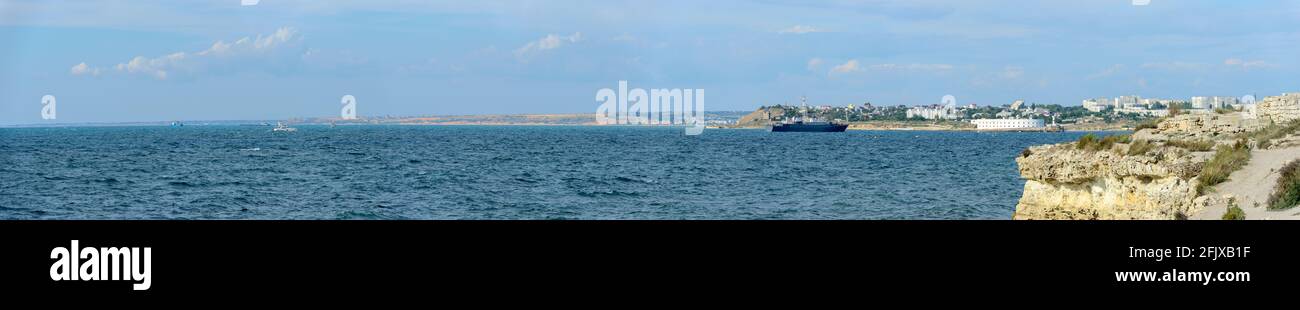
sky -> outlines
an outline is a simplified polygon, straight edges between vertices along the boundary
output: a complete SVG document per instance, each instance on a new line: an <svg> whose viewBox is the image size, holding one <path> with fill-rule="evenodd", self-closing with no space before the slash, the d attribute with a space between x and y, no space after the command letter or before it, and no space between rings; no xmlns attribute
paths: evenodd
<svg viewBox="0 0 1300 310"><path fill-rule="evenodd" d="M945 94L956 97L959 104L1004 105L1018 99L1045 104L1079 105L1082 99L1128 95L1159 98L1256 95L1262 97L1300 91L1300 1L1154 0L1140 7L1129 0L874 0L560 1L264 0L246 7L239 0L191 1L0 0L0 125L52 123L268 119L338 115L342 95L354 95L361 117L524 113L594 113L596 92L625 80L634 88L705 89L706 110L751 110L766 104L796 103L805 95L811 104L921 105L939 103ZM42 100L47 94L57 99L57 119L42 119Z"/></svg>

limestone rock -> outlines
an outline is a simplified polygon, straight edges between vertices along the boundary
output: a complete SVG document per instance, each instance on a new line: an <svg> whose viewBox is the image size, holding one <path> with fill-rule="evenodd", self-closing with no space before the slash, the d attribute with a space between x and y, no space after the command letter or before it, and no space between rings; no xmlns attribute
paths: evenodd
<svg viewBox="0 0 1300 310"><path fill-rule="evenodd" d="M1072 143L1031 148L1028 156L1017 159L1022 177L1027 179L1023 195L1014 214L1014 219L1173 219L1198 213L1203 207L1196 205L1195 178L1204 163L1204 157L1196 156L1170 148L1159 148L1145 155L1128 156L1107 150L1099 151L1077 150Z"/></svg>
<svg viewBox="0 0 1300 310"><path fill-rule="evenodd" d="M1254 128L1254 122L1247 122L1241 113L1218 114L1214 113L1196 113L1179 115L1160 122L1155 130L1145 130L1140 134L1151 135L1158 135L1167 139L1190 139L1197 140L1212 139L1244 133ZM1143 138L1141 135L1135 138Z"/></svg>
<svg viewBox="0 0 1300 310"><path fill-rule="evenodd" d="M1300 119L1300 93L1288 93L1281 96L1273 96L1265 98L1263 101L1257 103L1256 109L1256 113L1261 120L1266 120L1278 123L1284 123L1296 119Z"/></svg>

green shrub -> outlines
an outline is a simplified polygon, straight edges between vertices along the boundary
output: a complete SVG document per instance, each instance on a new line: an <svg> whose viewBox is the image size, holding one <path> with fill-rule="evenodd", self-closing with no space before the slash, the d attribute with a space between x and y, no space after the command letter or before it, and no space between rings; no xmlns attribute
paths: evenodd
<svg viewBox="0 0 1300 310"><path fill-rule="evenodd" d="M1181 105L1170 105L1168 108L1168 114L1171 118L1172 117L1182 114L1182 109Z"/></svg>
<svg viewBox="0 0 1300 310"><path fill-rule="evenodd" d="M1028 148L1025 149L1021 151L1021 157L1028 157L1032 155L1032 151Z"/></svg>
<svg viewBox="0 0 1300 310"><path fill-rule="evenodd" d="M1223 108L1216 108L1214 111L1215 113L1220 114L1226 114L1230 113L1235 112L1235 110Z"/></svg>
<svg viewBox="0 0 1300 310"><path fill-rule="evenodd" d="M1197 194L1204 194L1206 190L1213 186L1224 182L1229 179L1230 174L1244 167L1248 162L1251 156L1250 151L1244 139L1242 139L1230 146L1220 146L1214 155L1204 166L1201 171L1197 186Z"/></svg>
<svg viewBox="0 0 1300 310"><path fill-rule="evenodd" d="M1095 135L1091 133L1089 133L1079 138L1079 139L1076 143L1076 148L1081 150L1090 148L1092 144L1093 145L1097 143L1097 139Z"/></svg>
<svg viewBox="0 0 1300 310"><path fill-rule="evenodd" d="M1166 142L1166 145L1177 147L1189 150L1189 151L1200 152L1208 151L1212 150L1215 144L1211 141L1200 140L1196 141L1178 140L1171 140Z"/></svg>
<svg viewBox="0 0 1300 310"><path fill-rule="evenodd" d="M1226 213L1222 216L1222 220L1245 220L1246 218L1243 210L1239 207L1235 205L1231 205L1228 209Z"/></svg>
<svg viewBox="0 0 1300 310"><path fill-rule="evenodd" d="M1279 172L1279 179L1268 201L1268 209L1273 210L1283 210L1292 208L1300 204L1300 160L1295 160L1284 166Z"/></svg>

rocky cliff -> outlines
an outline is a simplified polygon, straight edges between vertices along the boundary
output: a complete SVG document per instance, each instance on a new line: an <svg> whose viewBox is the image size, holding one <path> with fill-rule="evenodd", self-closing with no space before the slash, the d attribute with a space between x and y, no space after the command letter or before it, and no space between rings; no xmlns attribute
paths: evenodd
<svg viewBox="0 0 1300 310"><path fill-rule="evenodd" d="M1269 97L1258 103L1254 113L1262 120L1281 123L1296 119L1300 119L1300 93L1288 93L1280 96Z"/></svg>
<svg viewBox="0 0 1300 310"><path fill-rule="evenodd" d="M772 123L770 119L773 117L781 116L785 114L785 109L777 107L766 108L760 108L753 112L741 117L736 123L736 127L762 127L770 125Z"/></svg>
<svg viewBox="0 0 1300 310"><path fill-rule="evenodd" d="M1173 219L1199 213L1201 208L1196 202L1196 185L1195 178L1207 156L1173 148L1163 147L1141 155L1124 154L1131 145L1116 145L1114 150L1080 150L1073 143L1032 147L1017 161L1022 177L1027 180L1013 219Z"/></svg>
<svg viewBox="0 0 1300 310"><path fill-rule="evenodd" d="M1078 142L1031 147L1016 160L1022 177L1027 181L1013 217L1018 220L1033 219L1184 219L1201 213L1209 207L1224 203L1218 195L1209 195L1197 190L1197 184L1202 170L1214 155L1216 149L1229 146L1268 124L1300 119L1300 93L1265 98L1254 111L1222 114L1214 113L1186 114L1164 119L1153 128L1142 129L1129 136L1083 146Z"/></svg>

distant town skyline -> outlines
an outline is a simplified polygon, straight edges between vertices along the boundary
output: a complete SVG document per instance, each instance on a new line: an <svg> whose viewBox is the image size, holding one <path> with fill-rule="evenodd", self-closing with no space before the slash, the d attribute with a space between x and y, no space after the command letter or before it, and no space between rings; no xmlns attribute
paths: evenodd
<svg viewBox="0 0 1300 310"><path fill-rule="evenodd" d="M628 81L631 87L705 89L708 111L742 111L773 104L798 104L801 95L816 105L930 105L951 94L959 105L1003 106L1019 99L1038 104L1080 105L1086 99L1134 95L1150 98L1273 96L1300 90L1295 75L1300 47L1300 1L1155 0L1137 7L1128 0L1062 1L995 0L679 1L339 1L265 0L248 7L237 1L0 1L0 94L0 125L57 122L122 122L185 119L222 120L337 116L342 96L353 95L358 116L560 113L596 112L596 91ZM41 102L47 94L58 98L57 120L42 120Z"/></svg>

